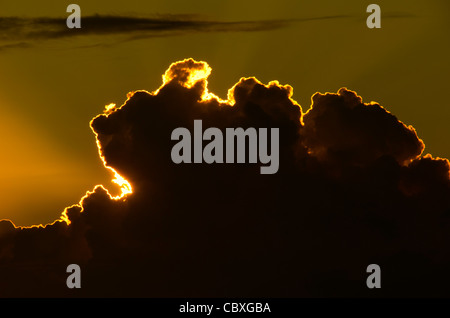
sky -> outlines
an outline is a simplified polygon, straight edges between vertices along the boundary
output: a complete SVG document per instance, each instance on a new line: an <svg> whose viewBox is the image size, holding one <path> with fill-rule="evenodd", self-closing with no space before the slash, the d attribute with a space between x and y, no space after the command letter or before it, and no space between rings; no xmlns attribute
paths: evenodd
<svg viewBox="0 0 450 318"><path fill-rule="evenodd" d="M67 1L0 1L0 126L3 154L0 158L2 205L0 221L0 296L226 296L239 294L245 296L448 296L449 236L450 194L449 161L441 158L450 158L447 92L450 56L448 1L377 1L381 9L381 30L366 27L368 1L126 1L79 1L82 29L65 28ZM261 175L255 164L176 164L170 159L171 133L176 127L192 127L194 119L202 119L205 127L275 127L280 129L279 169L274 175ZM361 269L373 262L381 265L389 286L376 294L361 287ZM78 292L65 288L66 264L81 264L87 287ZM112 182L115 170L123 179L119 185ZM424 270L428 273L413 281L409 278Z"/></svg>

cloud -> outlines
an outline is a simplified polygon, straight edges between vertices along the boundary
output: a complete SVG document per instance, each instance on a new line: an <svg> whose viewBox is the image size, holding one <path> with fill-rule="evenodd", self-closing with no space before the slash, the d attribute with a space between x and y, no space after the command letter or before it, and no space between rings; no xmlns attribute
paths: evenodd
<svg viewBox="0 0 450 318"><path fill-rule="evenodd" d="M212 32L256 32L280 29L295 23L319 20L339 19L348 17L343 15L289 19L256 20L240 21L221 21L206 19L196 15L178 14L159 14L152 17L127 16L113 15L100 15L82 16L82 27L78 29L69 29L66 25L66 18L41 17L37 18L13 17L0 17L0 28L4 31L0 36L0 41L9 43L4 45L0 49L29 47L38 42L45 40L93 36L123 36L112 43L155 37L164 37L185 34ZM94 45L81 46L89 47Z"/></svg>
<svg viewBox="0 0 450 318"><path fill-rule="evenodd" d="M0 17L0 28L3 32L0 36L0 42L5 42L0 47L0 51L8 49L28 48L47 40L58 40L66 38L103 37L102 41L95 44L83 44L76 47L83 48L102 46L110 46L118 43L156 37L164 37L197 33L218 32L260 32L281 29L300 23L306 23L315 21L328 20L362 18L343 14L280 19L225 21L214 20L193 14L157 14L151 17L132 15L101 15L81 16L82 25L81 29L69 29L66 24L67 17ZM395 19L417 17L405 12L385 12L382 17ZM112 41L105 41L104 36L115 36Z"/></svg>
<svg viewBox="0 0 450 318"><path fill-rule="evenodd" d="M118 16L94 15L92 16L82 16L82 28L77 30L69 29L66 25L66 18L29 18L9 17L0 19L0 26L8 31L2 34L1 40L8 40L20 38L27 39L50 39L77 36L119 34L137 32L150 32L167 33L180 31L187 32L216 32L239 31L257 31L275 29L284 26L285 21L281 20L251 21L226 22L201 20L194 16L178 15L159 16L154 18L148 18L128 16Z"/></svg>
<svg viewBox="0 0 450 318"><path fill-rule="evenodd" d="M28 48L32 46L31 44L24 42L18 42L16 43L12 43L8 44L0 45L0 52L4 50L19 48Z"/></svg>
<svg viewBox="0 0 450 318"><path fill-rule="evenodd" d="M311 154L323 161L327 161L340 164L366 165L383 156L391 156L401 164L408 162L419 157L424 149L424 143L418 138L413 126L407 127L394 116L377 103L364 104L361 97L346 89L340 89L337 94L324 94L316 93L312 98L312 108L304 117L305 126L303 130L304 142Z"/></svg>
<svg viewBox="0 0 450 318"><path fill-rule="evenodd" d="M44 17L40 18L0 17L0 28L4 31L0 36L0 41L13 43L6 44L5 48L24 47L23 43L30 45L37 41L77 37L119 35L125 36L125 40L129 40L152 37L170 36L189 33L208 32L252 32L278 29L287 26L290 22L286 20L240 21L217 21L202 19L194 15L158 15L154 17L120 16L107 15L94 15L90 16L82 16L82 29L69 29L66 25L66 18L58 18Z"/></svg>
<svg viewBox="0 0 450 318"><path fill-rule="evenodd" d="M123 106L110 105L90 123L104 164L128 181L132 192L113 199L101 185L85 195L77 205L67 208L60 219L49 225L30 228L15 227L10 221L0 221L0 296L138 296L161 297L216 296L281 297L364 296L448 296L450 255L447 246L450 239L449 161L422 154L424 145L412 127L404 124L377 103L366 103L353 91L342 87L337 93L315 94L312 98L312 107L306 114L293 98L293 88L275 81L265 84L252 77L240 79L229 91L227 100L223 100L208 91L207 78L211 70L206 63L189 59L172 64L163 76L163 85L153 92L141 91L130 92ZM171 132L179 126L192 130L194 119L201 119L204 127L280 128L280 165L277 174L260 175L259 164L173 164L170 155L172 145ZM382 267L383 289L370 291L365 285L366 268L372 262ZM65 284L67 264L78 263L82 269L82 289L70 291Z"/></svg>

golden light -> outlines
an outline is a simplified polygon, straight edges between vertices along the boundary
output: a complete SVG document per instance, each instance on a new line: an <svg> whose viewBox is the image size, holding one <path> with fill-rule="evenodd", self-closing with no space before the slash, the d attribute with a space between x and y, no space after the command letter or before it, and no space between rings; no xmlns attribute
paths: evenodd
<svg viewBox="0 0 450 318"><path fill-rule="evenodd" d="M191 58L185 60L172 63L164 74L163 77L163 83L161 87L165 85L174 79L178 78L180 84L187 88L192 88L198 81L202 80L206 80L210 74L212 69L206 62L200 61L202 62L196 61Z"/></svg>
<svg viewBox="0 0 450 318"><path fill-rule="evenodd" d="M121 194L115 197L112 198L116 200L117 200L127 195L132 193L132 188L130 183L113 169L114 168L106 167L109 169L114 173L114 179L111 181L116 184L120 187L121 193Z"/></svg>
<svg viewBox="0 0 450 318"><path fill-rule="evenodd" d="M115 109L116 105L115 103L111 103L107 105L106 104L104 112L105 114L109 114L113 112Z"/></svg>
<svg viewBox="0 0 450 318"><path fill-rule="evenodd" d="M211 72L211 68L205 61L204 66L202 69L196 69L189 71L189 75L187 81L185 82L185 86L189 88L193 87L198 81L202 80L206 80L209 76Z"/></svg>
<svg viewBox="0 0 450 318"><path fill-rule="evenodd" d="M101 147L100 142L98 138L98 134L94 131L96 139L96 143L99 155L105 168L111 171L114 175L112 182L116 184L120 187L120 194L116 196L112 196L108 190L102 185L97 185L93 188L101 187L105 190L109 197L113 200L119 200L125 198L127 195L132 193L132 187L130 183L124 178L113 168L107 165L104 157L101 152ZM60 218L54 222L64 222L69 226L71 222L68 217L67 212L71 207L77 206L82 208L82 205L83 200L93 193L88 191L85 196L80 199L79 203L66 208L61 214ZM116 110L114 102L110 104L105 106L105 112L107 116ZM128 98L129 98L133 95L129 95ZM90 121L92 122L95 118ZM82 214L83 209L81 211Z"/></svg>
<svg viewBox="0 0 450 318"><path fill-rule="evenodd" d="M98 138L98 134L94 131L98 153L102 161L104 167L109 170L114 174L114 179L113 177L112 182L116 184L120 187L121 193L118 195L114 197L111 195L107 189L105 189L111 199L116 200L122 199L125 196L132 193L132 187L130 183L124 178L113 168L107 165L106 160L102 154L101 151L101 147L100 142ZM91 120L91 124L93 123L92 122L95 118Z"/></svg>

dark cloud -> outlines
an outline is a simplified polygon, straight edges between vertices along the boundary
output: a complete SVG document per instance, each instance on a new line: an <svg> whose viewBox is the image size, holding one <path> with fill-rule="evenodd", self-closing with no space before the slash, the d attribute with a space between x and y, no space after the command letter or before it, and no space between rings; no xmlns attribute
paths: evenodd
<svg viewBox="0 0 450 318"><path fill-rule="evenodd" d="M58 39L70 37L121 35L125 36L125 40L131 40L152 37L170 36L189 33L208 32L247 32L271 30L285 27L291 22L286 20L242 21L214 21L200 18L194 15L157 15L151 18L146 17L93 15L94 16L82 16L81 29L69 29L66 25L66 18L38 18L0 17L0 27L3 32L0 36L0 41L14 42L8 48L15 46L15 42L24 42L29 45L43 40Z"/></svg>
<svg viewBox="0 0 450 318"><path fill-rule="evenodd" d="M1 40L8 40L20 38L27 39L49 39L78 36L83 35L101 35L116 34L136 32L156 32L160 33L167 32L169 36L171 32L215 32L238 31L257 31L275 29L285 26L286 21L281 20L249 21L228 22L201 20L194 16L179 15L160 16L153 18L148 18L128 16L116 16L95 15L91 16L82 16L82 23L81 28L76 30L70 29L66 26L66 18L22 18L16 17L0 18L0 27L7 31L1 35Z"/></svg>
<svg viewBox="0 0 450 318"><path fill-rule="evenodd" d="M0 17L0 29L4 32L0 33L0 41L11 42L0 48L17 48L27 47L43 40L58 39L70 37L121 35L125 38L117 39L114 43L154 37L161 37L204 32L252 32L274 30L286 27L293 23L346 18L346 15L339 15L290 19L284 19L236 21L217 21L203 18L197 15L177 14L159 14L152 17L102 15L82 16L81 29L69 29L66 25L67 17L61 18L44 17L38 18L10 17ZM100 45L112 45L106 42ZM87 47L96 45L87 45Z"/></svg>
<svg viewBox="0 0 450 318"><path fill-rule="evenodd" d="M185 14L173 15L157 15L150 17L102 15L82 16L80 29L69 29L66 24L67 17L61 18L44 17L38 18L12 17L0 17L0 28L2 32L0 36L0 41L7 43L0 46L0 50L18 48L30 47L45 40L92 36L122 36L112 43L104 42L93 45L84 45L80 47L88 47L100 45L110 45L114 43L152 37L171 36L189 33L208 32L247 32L271 30L286 27L290 22L286 20L242 21L227 22L202 19L198 16Z"/></svg>
<svg viewBox="0 0 450 318"><path fill-rule="evenodd" d="M67 13L67 17L0 17L0 28L2 32L0 36L0 42L7 43L0 46L0 50L31 47L45 40L93 36L117 36L113 41L104 41L93 44L76 46L81 48L113 45L118 43L155 37L163 37L186 34L212 32L256 32L274 30L285 28L293 24L324 20L347 19L355 18L355 16L347 15L333 15L284 19L229 21L217 21L193 14L157 14L151 17L118 15L99 15L81 16L82 25L81 29L69 29L66 24L66 19L72 13ZM389 18L410 18L415 16L405 12L385 12L382 17Z"/></svg>
<svg viewBox="0 0 450 318"><path fill-rule="evenodd" d="M8 44L0 45L0 52L4 50L20 48L28 48L32 46L31 44L24 42L18 42L16 43L12 43Z"/></svg>
<svg viewBox="0 0 450 318"><path fill-rule="evenodd" d="M100 185L64 213L62 219L44 227L20 228L7 221L0 222L0 296L255 296L355 296L448 296L450 255L447 246L450 241L450 189L448 160L421 155L424 145L413 130L376 103L365 104L355 92L342 87L338 93L313 95L311 109L305 114L292 98L293 88L274 81L266 85L253 78L243 78L229 90L228 100L220 100L207 90L207 77L210 70L207 64L190 59L172 64L164 76L164 84L154 92L138 91L130 93L122 106L108 108L91 122L104 162L130 182L134 192L115 199ZM186 127L192 131L194 119L201 119L204 127L280 128L280 165L277 174L261 175L258 164L173 164L170 155L172 146L171 133L175 128ZM82 289L70 291L65 284L65 268L73 262L82 267ZM370 290L365 286L367 264L378 263L382 269L382 290Z"/></svg>
<svg viewBox="0 0 450 318"><path fill-rule="evenodd" d="M407 127L394 116L378 104L374 103L366 104L362 103L362 99L353 92L345 89L340 89L337 94L324 94L317 93L312 97L313 107L304 117L305 126L302 132L304 142L310 153L321 160L339 164L366 165L385 155L391 156L401 164L406 163L418 157L422 152L424 148L423 142L417 138L416 132L412 126Z"/></svg>
<svg viewBox="0 0 450 318"><path fill-rule="evenodd" d="M74 47L85 48L104 46L109 46L124 42L156 37L164 37L196 33L215 32L257 32L275 30L288 27L293 24L324 20L347 19L356 17L349 15L334 15L285 19L234 21L220 21L208 19L195 14L157 14L151 17L116 15L95 15L88 16L81 15L82 27L78 29L68 29L66 23L67 17L38 17L34 18L24 17L0 17L0 29L4 32L0 33L0 42L7 43L0 46L0 51L8 49L26 48L31 47L46 40L54 40L66 38L77 38L91 36L103 37L108 36L115 36L114 40L103 39L96 44L78 45ZM383 13L383 17L390 18L407 18L416 17L408 13L396 12Z"/></svg>

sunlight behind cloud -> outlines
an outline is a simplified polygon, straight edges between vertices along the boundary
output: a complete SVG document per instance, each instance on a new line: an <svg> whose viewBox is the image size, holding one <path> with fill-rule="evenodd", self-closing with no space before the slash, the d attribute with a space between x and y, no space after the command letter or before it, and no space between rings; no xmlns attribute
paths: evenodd
<svg viewBox="0 0 450 318"><path fill-rule="evenodd" d="M18 225L26 225L50 222L61 212L68 202L73 202L74 198L78 197L86 187L91 187L89 180L89 174L84 167L73 158L63 152L35 127L28 121L8 113L2 112L0 123L0 133L3 137L1 142L2 156L0 156L0 192L2 196L2 206L0 212L0 219L7 218L12 220Z"/></svg>

